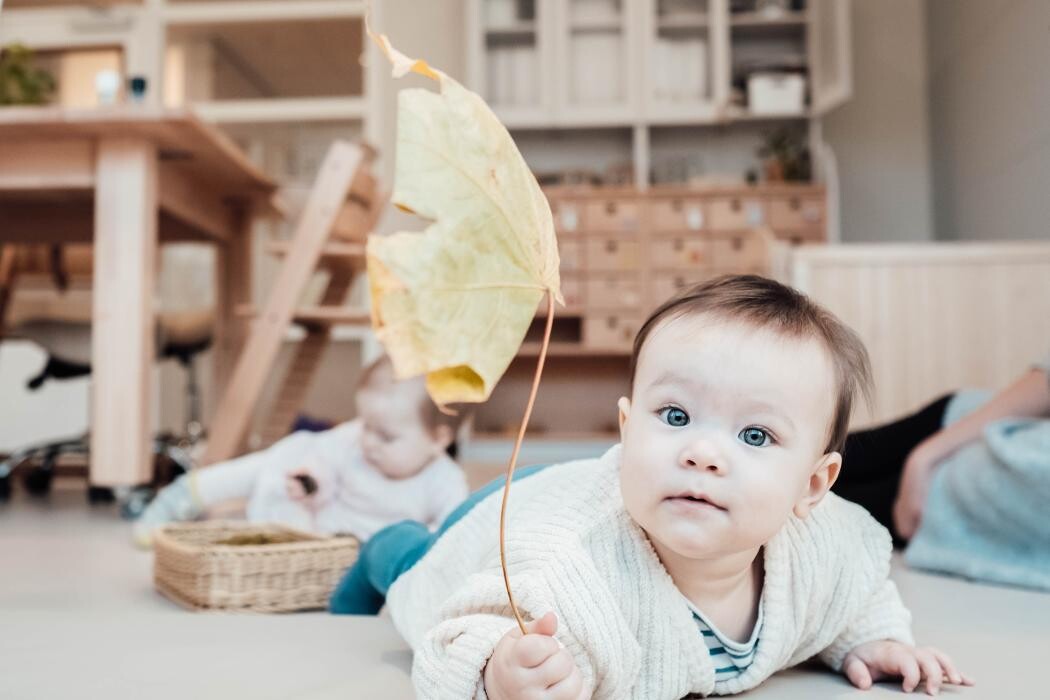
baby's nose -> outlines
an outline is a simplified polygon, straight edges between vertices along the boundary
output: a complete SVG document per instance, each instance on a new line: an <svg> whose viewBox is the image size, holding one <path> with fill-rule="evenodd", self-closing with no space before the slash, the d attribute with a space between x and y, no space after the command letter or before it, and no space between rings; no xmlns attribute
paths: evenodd
<svg viewBox="0 0 1050 700"><path fill-rule="evenodd" d="M714 441L708 438L699 438L691 441L684 448L679 459L683 467L694 469L702 469L718 473L726 472L725 458Z"/></svg>

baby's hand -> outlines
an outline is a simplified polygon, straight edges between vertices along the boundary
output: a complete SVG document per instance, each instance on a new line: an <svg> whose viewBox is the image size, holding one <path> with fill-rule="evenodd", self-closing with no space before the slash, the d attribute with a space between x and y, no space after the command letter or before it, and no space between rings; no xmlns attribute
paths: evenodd
<svg viewBox="0 0 1050 700"><path fill-rule="evenodd" d="M551 611L541 618L527 625L528 634L524 636L516 627L504 635L496 647L484 671L484 684L486 693L491 700L518 700L522 698L556 700L581 700L587 697L583 684L583 678L570 653L559 645L553 636L557 628L557 618Z"/></svg>
<svg viewBox="0 0 1050 700"><path fill-rule="evenodd" d="M315 477L311 473L309 469L302 467L288 473L285 480L285 484L287 495L292 501L301 502L311 499L317 490L317 482Z"/></svg>
<svg viewBox="0 0 1050 700"><path fill-rule="evenodd" d="M895 641L874 641L856 646L845 658L842 670L852 684L861 689L869 689L874 681L892 677L903 677L902 688L905 692L913 692L923 678L927 694L934 695L938 693L944 680L956 685L973 686L974 681L958 672L950 658L939 650L929 647L918 648Z"/></svg>

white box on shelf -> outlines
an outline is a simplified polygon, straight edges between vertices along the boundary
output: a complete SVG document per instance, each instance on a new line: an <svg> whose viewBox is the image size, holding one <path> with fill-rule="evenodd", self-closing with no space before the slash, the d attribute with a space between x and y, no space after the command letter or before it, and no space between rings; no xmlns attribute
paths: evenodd
<svg viewBox="0 0 1050 700"><path fill-rule="evenodd" d="M791 73L757 72L750 75L747 82L748 102L750 113L763 115L776 114L801 114L804 110L805 79L802 75Z"/></svg>

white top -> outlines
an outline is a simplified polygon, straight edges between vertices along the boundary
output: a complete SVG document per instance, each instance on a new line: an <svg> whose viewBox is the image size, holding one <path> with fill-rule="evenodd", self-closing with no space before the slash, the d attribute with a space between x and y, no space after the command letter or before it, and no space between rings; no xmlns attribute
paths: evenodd
<svg viewBox="0 0 1050 700"><path fill-rule="evenodd" d="M909 615L888 577L891 551L890 534L860 507L829 493L804 521L793 517L764 548L763 620L760 644L748 669L735 678L720 681L691 612L643 532L625 511L618 481L621 448L615 445L603 457L555 465L516 483L510 498L507 531L508 565L515 598L524 615L536 618L553 609L559 617L557 638L573 656L595 698L680 698L694 692L706 695L736 693L758 685L771 674L818 654L837 670L850 649L869 640L893 639L912 644ZM498 641L515 623L508 606L499 561L498 524L501 493L495 492L451 527L419 562L392 585L387 600L394 624L414 650L413 679L418 698L484 698L482 670Z"/></svg>
<svg viewBox="0 0 1050 700"><path fill-rule="evenodd" d="M350 533L364 541L384 527L406 519L422 522L435 530L450 512L465 499L469 492L464 472L454 461L444 456L434 460L415 476L403 479L390 479L366 462L360 445L361 424L358 419L323 432L300 431L284 439L267 451L268 464L259 475L247 506L247 517L253 521L279 522L325 534ZM319 506L313 513L287 496L285 481L287 474L302 467L308 468L318 481L316 500Z"/></svg>

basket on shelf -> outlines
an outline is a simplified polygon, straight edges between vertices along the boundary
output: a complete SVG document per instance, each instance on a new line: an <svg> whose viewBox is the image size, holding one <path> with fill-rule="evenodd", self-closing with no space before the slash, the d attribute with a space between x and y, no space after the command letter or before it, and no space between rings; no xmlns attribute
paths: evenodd
<svg viewBox="0 0 1050 700"><path fill-rule="evenodd" d="M252 612L286 612L326 608L331 594L344 572L357 560L359 541L351 536L322 537L278 525L225 521L206 521L165 526L154 537L154 582L157 589L169 598L192 609Z"/></svg>

